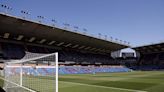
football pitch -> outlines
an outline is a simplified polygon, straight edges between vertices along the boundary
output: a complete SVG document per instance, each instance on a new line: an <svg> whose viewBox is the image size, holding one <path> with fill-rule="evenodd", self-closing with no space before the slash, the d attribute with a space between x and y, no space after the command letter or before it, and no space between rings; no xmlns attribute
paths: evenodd
<svg viewBox="0 0 164 92"><path fill-rule="evenodd" d="M89 74L85 74L67 75L59 75L59 92L164 92L164 71L133 71L135 72L116 73L105 73ZM31 79L31 81L25 81L27 82L26 84L30 83L28 84L32 85L29 87L34 87L31 89L35 89L39 90L37 92L46 92L56 92L51 89L54 89L55 85L51 85L52 83L50 82L54 81L54 78L52 77L34 77L36 78L30 77ZM3 86L3 80L1 80L0 85L1 86ZM28 78L23 80L29 80L29 77L25 77ZM40 86L41 83L44 83L44 85Z"/></svg>
<svg viewBox="0 0 164 92"><path fill-rule="evenodd" d="M151 71L143 72L137 71L139 72L135 72L117 73L101 73L93 75L94 74L71 75L64 75L59 77L59 92L164 92L164 71Z"/></svg>

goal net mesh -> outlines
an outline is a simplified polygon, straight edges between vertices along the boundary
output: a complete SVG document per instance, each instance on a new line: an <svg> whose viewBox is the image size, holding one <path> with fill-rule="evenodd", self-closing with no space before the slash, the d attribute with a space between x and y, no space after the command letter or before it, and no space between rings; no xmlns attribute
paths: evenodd
<svg viewBox="0 0 164 92"><path fill-rule="evenodd" d="M5 81L4 84L4 88L6 91L7 92L57 92L59 88L55 88L58 86L58 55L57 53L47 54L42 54L26 52L26 55L20 60L11 60L5 64L4 71L4 77Z"/></svg>

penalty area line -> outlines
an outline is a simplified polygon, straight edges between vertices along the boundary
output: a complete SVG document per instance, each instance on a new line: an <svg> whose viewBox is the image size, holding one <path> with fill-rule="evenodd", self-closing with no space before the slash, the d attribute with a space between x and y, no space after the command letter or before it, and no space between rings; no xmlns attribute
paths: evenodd
<svg viewBox="0 0 164 92"><path fill-rule="evenodd" d="M148 91L138 90L128 89L124 88L110 87L104 86L94 85L81 83L72 82L60 81L58 82L61 82L71 84L80 85L85 86L96 87L101 88L112 89L125 91L136 92L146 92Z"/></svg>

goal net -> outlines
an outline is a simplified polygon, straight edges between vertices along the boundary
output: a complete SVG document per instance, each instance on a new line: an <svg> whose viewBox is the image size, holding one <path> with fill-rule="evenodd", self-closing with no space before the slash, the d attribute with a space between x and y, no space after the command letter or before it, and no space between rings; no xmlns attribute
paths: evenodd
<svg viewBox="0 0 164 92"><path fill-rule="evenodd" d="M19 60L11 60L11 61L6 63L4 69L4 80L5 80L4 84L4 88L6 91L7 92L58 92L58 53L46 54L42 54L26 52L26 54L23 59Z"/></svg>

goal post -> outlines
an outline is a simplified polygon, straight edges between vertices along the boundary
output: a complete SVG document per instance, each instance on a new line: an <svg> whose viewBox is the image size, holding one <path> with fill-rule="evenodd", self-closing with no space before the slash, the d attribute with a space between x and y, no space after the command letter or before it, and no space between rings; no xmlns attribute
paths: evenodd
<svg viewBox="0 0 164 92"><path fill-rule="evenodd" d="M20 60L10 60L10 62L6 62L5 64L4 71L4 88L6 91L7 92L58 92L58 53L45 54L35 53L26 52L26 55Z"/></svg>

